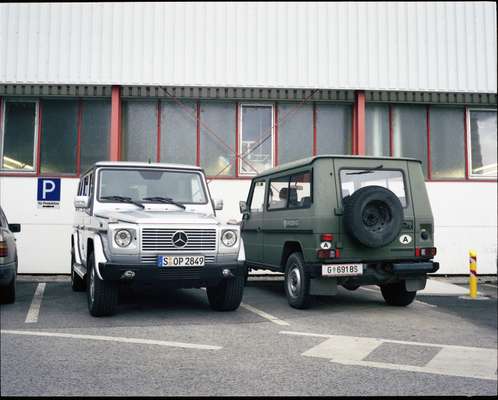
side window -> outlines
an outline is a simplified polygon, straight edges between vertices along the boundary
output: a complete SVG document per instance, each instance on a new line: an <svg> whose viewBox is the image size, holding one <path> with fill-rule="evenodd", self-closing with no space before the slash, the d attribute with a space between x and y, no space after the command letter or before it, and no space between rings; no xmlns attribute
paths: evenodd
<svg viewBox="0 0 498 400"><path fill-rule="evenodd" d="M85 176L83 182L83 186L82 195L88 195L88 176Z"/></svg>
<svg viewBox="0 0 498 400"><path fill-rule="evenodd" d="M289 196L288 203L289 208L308 208L311 206L312 200L311 192L312 178L311 172L305 172L300 174L292 176L290 181L289 192Z"/></svg>
<svg viewBox="0 0 498 400"><path fill-rule="evenodd" d="M285 176L270 180L270 184L268 196L268 210L272 210L281 209L287 208L288 197L289 187L289 176Z"/></svg>
<svg viewBox="0 0 498 400"><path fill-rule="evenodd" d="M252 195L249 207L251 212L263 212L264 203L265 187L265 182L263 181L258 181L254 183Z"/></svg>

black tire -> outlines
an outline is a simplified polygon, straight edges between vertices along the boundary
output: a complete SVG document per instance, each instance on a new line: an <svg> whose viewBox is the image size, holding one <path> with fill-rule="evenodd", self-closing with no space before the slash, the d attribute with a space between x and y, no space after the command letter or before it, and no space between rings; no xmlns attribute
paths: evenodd
<svg viewBox="0 0 498 400"><path fill-rule="evenodd" d="M86 283L85 279L82 278L75 272L74 267L75 260L74 249L71 252L71 286L73 291L78 292L82 292L86 290Z"/></svg>
<svg viewBox="0 0 498 400"><path fill-rule="evenodd" d="M114 314L118 301L118 292L119 292L117 283L108 281L101 280L97 275L95 268L94 254L90 251L87 261L87 296L88 308L91 315L95 317L108 316Z"/></svg>
<svg viewBox="0 0 498 400"><path fill-rule="evenodd" d="M245 279L246 271L241 271L243 272L230 279L223 280L219 285L212 287L207 287L206 290L210 306L213 310L220 311L231 311L235 310L239 307L242 300L245 283Z"/></svg>
<svg viewBox="0 0 498 400"><path fill-rule="evenodd" d="M16 277L14 274L14 277L10 283L5 287L0 287L0 304L11 304L15 302L16 292Z"/></svg>
<svg viewBox="0 0 498 400"><path fill-rule="evenodd" d="M312 297L309 292L310 286L310 279L309 272L305 270L303 257L301 253L295 252L289 256L286 263L284 287L289 305L298 309L305 309L310 306Z"/></svg>
<svg viewBox="0 0 498 400"><path fill-rule="evenodd" d="M391 191L383 187L377 186L368 186L360 189L353 193L344 203L344 221L345 229L349 236L366 246L372 248L376 248L384 246L392 242L400 234L403 217L403 209L399 198Z"/></svg>
<svg viewBox="0 0 498 400"><path fill-rule="evenodd" d="M412 303L416 296L416 291L411 292L407 291L405 285L405 280L400 282L394 283L380 286L383 297L387 304L395 306L406 306Z"/></svg>

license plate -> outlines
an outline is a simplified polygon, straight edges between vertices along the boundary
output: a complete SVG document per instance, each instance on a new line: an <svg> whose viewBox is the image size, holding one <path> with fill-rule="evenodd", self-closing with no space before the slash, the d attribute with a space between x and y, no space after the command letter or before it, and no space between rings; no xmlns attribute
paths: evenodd
<svg viewBox="0 0 498 400"><path fill-rule="evenodd" d="M363 275L363 264L330 264L328 265L322 265L322 276L348 276Z"/></svg>
<svg viewBox="0 0 498 400"><path fill-rule="evenodd" d="M205 256L197 256L183 255L181 256L158 256L157 263L158 267L186 267L190 266L197 267L201 267L205 265Z"/></svg>

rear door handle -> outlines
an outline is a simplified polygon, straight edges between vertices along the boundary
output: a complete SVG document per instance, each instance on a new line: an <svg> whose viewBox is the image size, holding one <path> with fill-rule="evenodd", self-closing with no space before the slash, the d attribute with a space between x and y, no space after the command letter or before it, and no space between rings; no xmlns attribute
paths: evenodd
<svg viewBox="0 0 498 400"><path fill-rule="evenodd" d="M257 232L261 232L262 228L259 226L256 228Z"/></svg>

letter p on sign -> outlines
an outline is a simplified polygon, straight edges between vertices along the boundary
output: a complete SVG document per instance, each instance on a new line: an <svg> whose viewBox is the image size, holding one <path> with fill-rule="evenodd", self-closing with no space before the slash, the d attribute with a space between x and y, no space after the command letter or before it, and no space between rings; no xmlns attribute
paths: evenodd
<svg viewBox="0 0 498 400"><path fill-rule="evenodd" d="M60 178L39 178L38 180L37 197L37 201L55 201L59 202L60 200L61 183Z"/></svg>

